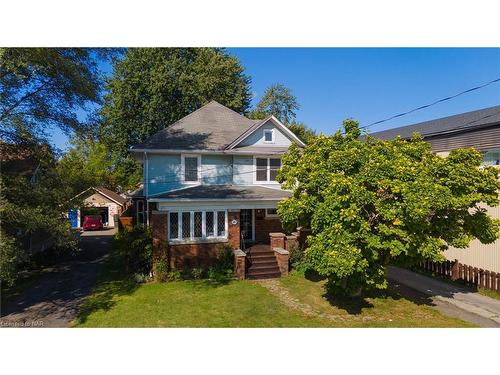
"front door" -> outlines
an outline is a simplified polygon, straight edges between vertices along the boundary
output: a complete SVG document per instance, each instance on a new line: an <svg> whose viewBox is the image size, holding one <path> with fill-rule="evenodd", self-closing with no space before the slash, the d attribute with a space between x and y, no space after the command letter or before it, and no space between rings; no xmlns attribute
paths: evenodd
<svg viewBox="0 0 500 375"><path fill-rule="evenodd" d="M242 209L240 212L240 228L241 234L245 243L251 242L253 239L253 210L251 209Z"/></svg>

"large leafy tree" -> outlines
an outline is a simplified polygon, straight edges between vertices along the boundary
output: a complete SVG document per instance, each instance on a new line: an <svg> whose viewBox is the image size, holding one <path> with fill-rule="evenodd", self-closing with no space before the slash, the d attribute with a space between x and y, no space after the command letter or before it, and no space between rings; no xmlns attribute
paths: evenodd
<svg viewBox="0 0 500 375"><path fill-rule="evenodd" d="M89 128L79 115L79 111L100 103L102 83L98 60L113 56L115 51L96 49L70 48L0 48L0 153L2 164L0 206L1 227L0 262L0 280L13 282L26 256L26 239L50 235L56 240L56 245L69 246L75 244L69 226L62 215L66 210L66 184L57 172L54 151L43 140L47 137L49 129L59 128L68 134L85 132ZM28 172L24 169L26 165L36 167Z"/></svg>
<svg viewBox="0 0 500 375"><path fill-rule="evenodd" d="M26 243L30 241L31 236L41 239L51 237L55 240L55 245L63 246L67 248L75 245L73 236L70 231L69 225L62 215L68 209L66 197L62 188L64 184L55 168L56 161L52 149L48 144L26 143L20 144L12 144L0 143L0 150L3 171L0 177L0 216L1 220L0 271L0 281L11 283L16 279L19 270L27 258L26 249Z"/></svg>
<svg viewBox="0 0 500 375"><path fill-rule="evenodd" d="M473 149L453 150L446 159L433 154L430 145L417 135L407 141L399 139L384 141L367 137L365 141L359 140L360 131L356 121L348 120L344 122L345 134L338 132L331 136L318 136L303 150L293 146L283 158L283 166L278 177L284 188L293 189L293 196L279 205L278 211L286 225L306 224L311 226L312 232L306 254L311 266L320 274L328 277L330 287L351 294L359 292L363 288L386 288L386 267L393 263L410 264L427 259L438 261L443 259L443 251L449 246L464 248L476 237L483 243L492 243L497 238L500 223L487 215L483 205L495 206L499 204L497 192L500 187L497 177L498 171L491 167L481 167L482 155Z"/></svg>
<svg viewBox="0 0 500 375"><path fill-rule="evenodd" d="M84 131L86 127L78 115L78 111L100 101L102 79L97 60L112 56L113 52L105 49L65 48L0 48L0 137L10 142L20 142L27 139L37 139L46 137L48 129L58 127L68 134Z"/></svg>
<svg viewBox="0 0 500 375"><path fill-rule="evenodd" d="M269 115L273 115L284 124L290 124L296 117L296 111L301 108L296 98L293 94L291 90L282 84L277 83L269 86L265 91L263 96L256 106L254 110L249 113L250 117L258 119L263 118Z"/></svg>
<svg viewBox="0 0 500 375"><path fill-rule="evenodd" d="M281 84L271 84L265 91L263 96L254 109L248 113L248 117L255 119L263 119L271 115L275 117L288 127L296 136L306 143L308 143L316 136L316 132L303 123L299 122L296 122L296 110L300 109L300 105L290 89Z"/></svg>
<svg viewBox="0 0 500 375"><path fill-rule="evenodd" d="M114 155L105 144L90 137L74 137L72 141L72 148L62 156L57 165L57 171L65 183L65 190L68 197L72 197L76 195L90 187L96 187L103 186L113 190L126 190L134 188L136 183L141 178L140 169L134 166L129 174L126 163L119 165Z"/></svg>
<svg viewBox="0 0 500 375"><path fill-rule="evenodd" d="M215 48L141 48L137 49L129 49L124 59L115 64L113 77L108 82L108 92L102 111L101 137L113 151L125 157L130 146L143 141L153 134L178 120L212 100L215 100L236 111L242 113L248 109L250 102L250 79L244 73L244 69L236 58L223 49Z"/></svg>

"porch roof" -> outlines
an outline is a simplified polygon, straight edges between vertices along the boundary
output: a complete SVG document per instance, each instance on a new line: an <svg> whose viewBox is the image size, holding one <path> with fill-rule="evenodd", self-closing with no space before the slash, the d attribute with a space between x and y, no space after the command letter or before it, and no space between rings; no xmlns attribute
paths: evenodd
<svg viewBox="0 0 500 375"><path fill-rule="evenodd" d="M198 201L225 200L279 200L291 197L291 192L279 189L257 185L198 185L190 187L168 192L150 197L150 201L154 202L169 201L190 201L194 200Z"/></svg>

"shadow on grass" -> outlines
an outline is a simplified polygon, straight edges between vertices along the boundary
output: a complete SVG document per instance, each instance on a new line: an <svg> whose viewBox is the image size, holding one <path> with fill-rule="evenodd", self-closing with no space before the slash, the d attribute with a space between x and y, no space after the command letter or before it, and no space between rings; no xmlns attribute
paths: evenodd
<svg viewBox="0 0 500 375"><path fill-rule="evenodd" d="M207 279L191 280L192 282L193 287L197 289L212 289L217 288L228 285L229 284L234 280L230 278L221 278L219 279Z"/></svg>
<svg viewBox="0 0 500 375"><path fill-rule="evenodd" d="M386 299L390 298L394 300L399 300L404 299L419 305L435 306L431 298L425 294L398 283L392 280L388 280L390 286L385 290L381 290L365 291L360 297L348 297L335 295L324 286L326 292L321 296L329 302L331 306L343 310L352 315L357 315L361 314L363 309L370 308L375 308L371 300L376 299ZM314 282L322 282L326 280L326 277L323 277L313 270L305 270L304 277L308 280Z"/></svg>
<svg viewBox="0 0 500 375"><path fill-rule="evenodd" d="M81 324L85 323L90 315L97 311L109 311L115 304L114 297L132 294L136 290L139 285L130 275L123 274L123 261L115 250L108 259L101 277L96 286L93 290L91 295L87 298L81 310L76 319L76 324Z"/></svg>

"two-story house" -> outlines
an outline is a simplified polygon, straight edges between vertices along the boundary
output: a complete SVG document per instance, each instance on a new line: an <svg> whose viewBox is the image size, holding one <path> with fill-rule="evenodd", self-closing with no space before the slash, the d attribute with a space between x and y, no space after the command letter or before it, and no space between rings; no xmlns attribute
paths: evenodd
<svg viewBox="0 0 500 375"><path fill-rule="evenodd" d="M472 147L483 153L483 165L495 166L500 169L500 106L495 106L474 111L406 126L373 133L371 136L382 139L391 139L397 136L407 139L411 137L414 132L420 133L426 141L430 143L434 152L439 155L445 157L454 149ZM458 259L461 263L496 272L500 272L500 239L492 244L481 244L478 240L474 240L467 249L451 248L445 251L445 256L450 260ZM491 216L500 219L500 206L492 207L484 206Z"/></svg>
<svg viewBox="0 0 500 375"><path fill-rule="evenodd" d="M132 146L131 151L143 164L144 174L143 190L133 196L138 218L154 225L153 215L160 214L166 218L162 224L168 245L169 266L177 268L187 265L209 265L215 258L220 247L228 243L233 249L240 249L261 243L269 243L269 233L283 231L276 210L277 202L290 196L290 192L282 190L275 177L281 165L281 157L293 142L303 148L305 144L273 116L260 120L249 119L216 102L212 101L152 136L143 143Z"/></svg>

